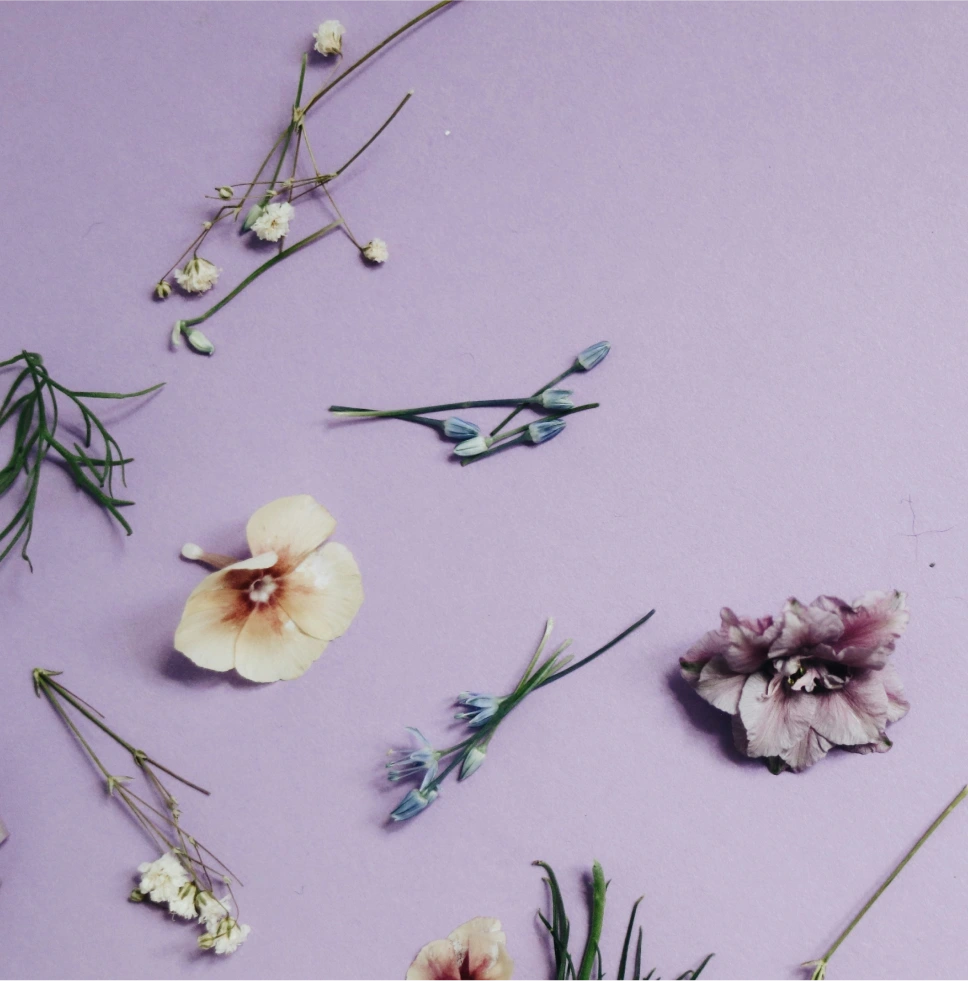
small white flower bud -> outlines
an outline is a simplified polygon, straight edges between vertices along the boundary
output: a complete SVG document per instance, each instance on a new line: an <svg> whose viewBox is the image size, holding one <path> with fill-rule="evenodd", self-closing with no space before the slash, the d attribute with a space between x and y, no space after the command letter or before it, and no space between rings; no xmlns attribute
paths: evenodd
<svg viewBox="0 0 968 981"><path fill-rule="evenodd" d="M203 229L207 230L211 229L212 225L211 221L206 220L202 224Z"/></svg>
<svg viewBox="0 0 968 981"><path fill-rule="evenodd" d="M165 279L157 283L154 289L155 296L160 300L166 299L171 293L172 289L170 284Z"/></svg>
<svg viewBox="0 0 968 981"><path fill-rule="evenodd" d="M313 36L315 41L314 48L320 55L327 56L341 53L342 43L342 38L345 32L343 25L337 20L328 20L321 23Z"/></svg>
<svg viewBox="0 0 968 981"><path fill-rule="evenodd" d="M170 337L170 344L173 350L181 346L182 340L181 340L184 327L186 322L183 320L177 320L172 329Z"/></svg>
<svg viewBox="0 0 968 981"><path fill-rule="evenodd" d="M199 330L193 327L189 327L184 331L187 343L192 349L201 354L210 355L214 353L215 347L209 339Z"/></svg>
<svg viewBox="0 0 968 981"><path fill-rule="evenodd" d="M376 237L366 244L361 251L364 258L371 263L380 264L386 262L389 256L388 249L386 242Z"/></svg>
<svg viewBox="0 0 968 981"><path fill-rule="evenodd" d="M223 200L229 200L234 196L234 192L232 188L228 186L222 186L217 189L218 196Z"/></svg>

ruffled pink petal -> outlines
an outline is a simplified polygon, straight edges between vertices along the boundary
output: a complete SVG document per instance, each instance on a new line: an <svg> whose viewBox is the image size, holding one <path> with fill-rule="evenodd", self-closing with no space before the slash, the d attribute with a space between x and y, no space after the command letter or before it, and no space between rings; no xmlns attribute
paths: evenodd
<svg viewBox="0 0 968 981"><path fill-rule="evenodd" d="M871 742L879 738L887 719L888 701L884 686L878 671L863 671L854 676L843 689L813 696L817 706L812 726L824 737L839 746L859 745Z"/></svg>
<svg viewBox="0 0 968 981"><path fill-rule="evenodd" d="M732 671L722 656L717 655L706 663L702 669L695 687L699 695L716 708L733 715L738 711L739 700L748 675Z"/></svg>
<svg viewBox="0 0 968 981"><path fill-rule="evenodd" d="M327 645L326 641L311 637L299 630L294 621L278 605L264 604L250 614L237 638L235 646L235 667L240 675L252 681L267 682L293 679L302 675L321 654Z"/></svg>
<svg viewBox="0 0 968 981"><path fill-rule="evenodd" d="M788 691L782 683L771 686L761 672L748 676L739 701L739 711L748 739L748 755L755 757L766 756L782 756L792 750L806 734L814 714L816 697L809 694Z"/></svg>
<svg viewBox="0 0 968 981"><path fill-rule="evenodd" d="M679 662L682 676L691 686L696 687L702 669L709 660L715 656L724 654L728 648L728 639L722 630L708 631L702 638L681 657Z"/></svg>
<svg viewBox="0 0 968 981"><path fill-rule="evenodd" d="M359 570L350 550L338 543L328 543L304 559L297 568L286 576L279 603L303 632L323 640L330 640L342 635L353 620L363 601L363 592Z"/></svg>
<svg viewBox="0 0 968 981"><path fill-rule="evenodd" d="M453 943L448 940L438 940L430 943L422 948L408 970L406 977L409 981L461 981L461 960Z"/></svg>
<svg viewBox="0 0 968 981"><path fill-rule="evenodd" d="M246 536L252 553L276 551L282 564L290 568L310 552L315 550L334 530L336 522L332 515L309 495L304 494L279 499L264 506L254 513L246 526Z"/></svg>
<svg viewBox="0 0 968 981"><path fill-rule="evenodd" d="M834 744L811 727L794 747L780 756L794 772L801 772L825 757Z"/></svg>
<svg viewBox="0 0 968 981"><path fill-rule="evenodd" d="M839 646L874 649L882 647L893 649L894 642L904 631L909 620L909 613L906 602L906 594L900 591L882 592L878 591L865 594L843 613L844 631L839 641Z"/></svg>
<svg viewBox="0 0 968 981"><path fill-rule="evenodd" d="M728 638L728 646L724 655L729 666L733 671L749 674L761 667L767 657L770 648L780 633L781 625L768 616L757 620L739 618L729 607L721 610L722 630Z"/></svg>
<svg viewBox="0 0 968 981"><path fill-rule="evenodd" d="M888 646L874 647L866 647L853 645L843 648L828 648L829 654L822 655L828 660L858 668L878 669L885 665L893 649L893 640Z"/></svg>
<svg viewBox="0 0 968 981"><path fill-rule="evenodd" d="M893 665L887 664L879 673L879 679L883 685L887 699L887 721L891 723L896 722L905 716L910 708L910 703L905 697L903 685L897 672Z"/></svg>
<svg viewBox="0 0 968 981"><path fill-rule="evenodd" d="M817 606L805 606L795 599L791 597L784 608L781 632L770 652L771 656L781 656L787 652L823 644L829 644L837 640L843 632L843 622L838 614Z"/></svg>

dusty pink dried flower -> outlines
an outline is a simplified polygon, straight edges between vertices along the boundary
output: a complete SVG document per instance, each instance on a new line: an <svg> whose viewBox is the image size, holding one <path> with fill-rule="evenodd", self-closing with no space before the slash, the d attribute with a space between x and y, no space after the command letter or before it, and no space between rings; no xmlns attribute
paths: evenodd
<svg viewBox="0 0 968 981"><path fill-rule="evenodd" d="M754 620L737 617L728 607L721 610L721 627L708 633L680 659L681 675L708 703L732 716L736 747L750 757L766 757L774 767L800 772L824 757L831 748L838 747L861 753L886 752L892 745L885 732L887 724L899 720L909 709L899 677L888 659L909 618L904 592L869 592L851 605L835 597L821 596L807 607L791 597L778 621L771 617Z"/></svg>

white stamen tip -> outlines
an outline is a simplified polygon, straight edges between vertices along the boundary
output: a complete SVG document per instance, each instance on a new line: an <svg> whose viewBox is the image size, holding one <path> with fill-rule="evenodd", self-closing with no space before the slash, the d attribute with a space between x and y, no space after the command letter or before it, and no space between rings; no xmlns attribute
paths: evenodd
<svg viewBox="0 0 968 981"><path fill-rule="evenodd" d="M196 561L202 558L204 554L204 550L197 545L192 543L186 543L181 550L181 556L189 560Z"/></svg>

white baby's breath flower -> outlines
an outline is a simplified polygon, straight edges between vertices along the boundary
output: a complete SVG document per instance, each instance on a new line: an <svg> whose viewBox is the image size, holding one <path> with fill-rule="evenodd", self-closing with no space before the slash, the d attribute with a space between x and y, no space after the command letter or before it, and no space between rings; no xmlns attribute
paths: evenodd
<svg viewBox="0 0 968 981"><path fill-rule="evenodd" d="M204 258L194 257L187 262L183 269L176 269L173 274L177 283L186 293L200 293L205 292L212 288L217 281L220 270L212 263Z"/></svg>
<svg viewBox="0 0 968 981"><path fill-rule="evenodd" d="M203 925L208 933L216 934L220 922L231 914L231 900L229 896L225 896L220 900L216 899L213 893L209 891L202 891L197 894L196 905L199 923Z"/></svg>
<svg viewBox="0 0 968 981"><path fill-rule="evenodd" d="M341 53L342 40L345 30L342 24L337 20L328 20L321 23L313 36L315 40L314 48L320 55L327 56Z"/></svg>
<svg viewBox="0 0 968 981"><path fill-rule="evenodd" d="M367 261L378 264L386 262L389 256L388 249L386 242L378 238L374 238L362 248L362 254Z"/></svg>
<svg viewBox="0 0 968 981"><path fill-rule="evenodd" d="M289 222L294 218L295 209L287 202L267 204L258 217L252 224L251 229L258 238L265 241L275 242L289 233Z"/></svg>
<svg viewBox="0 0 968 981"><path fill-rule="evenodd" d="M193 883L189 882L182 886L179 890L176 898L168 901L169 909L173 914L186 919L193 919L196 914L196 900L197 888Z"/></svg>
<svg viewBox="0 0 968 981"><path fill-rule="evenodd" d="M179 890L190 881L189 875L181 862L173 852L167 852L154 862L143 863L137 867L141 876L139 887L140 892L148 895L154 903L167 903L178 899Z"/></svg>
<svg viewBox="0 0 968 981"><path fill-rule="evenodd" d="M250 932L250 926L239 924L231 917L223 918L215 931L204 934L198 938L198 946L202 949L214 949L216 954L229 954L234 952L247 938Z"/></svg>

